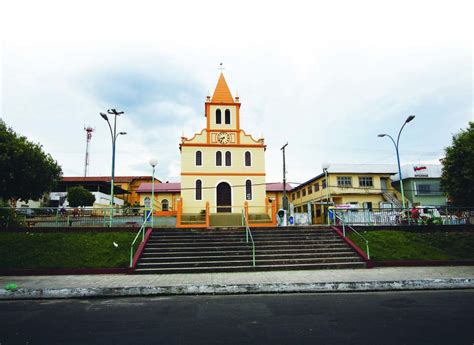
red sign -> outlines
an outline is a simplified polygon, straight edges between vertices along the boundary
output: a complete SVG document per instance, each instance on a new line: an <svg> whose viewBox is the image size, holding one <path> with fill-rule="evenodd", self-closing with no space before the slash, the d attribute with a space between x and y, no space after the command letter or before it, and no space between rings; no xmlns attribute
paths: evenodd
<svg viewBox="0 0 474 345"><path fill-rule="evenodd" d="M415 166L414 168L413 166L414 171L416 172L421 170L425 170L427 169L426 166L418 166L420 167Z"/></svg>

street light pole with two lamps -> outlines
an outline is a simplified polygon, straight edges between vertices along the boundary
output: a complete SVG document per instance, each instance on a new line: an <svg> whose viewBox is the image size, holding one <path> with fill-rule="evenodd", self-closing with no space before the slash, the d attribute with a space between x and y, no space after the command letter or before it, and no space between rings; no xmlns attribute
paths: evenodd
<svg viewBox="0 0 474 345"><path fill-rule="evenodd" d="M399 142L401 133L405 125L410 122L415 118L415 115L410 115L405 121L400 130L398 134L397 141L394 140L393 137L388 134L378 134L378 137L389 137L393 143L395 147L397 158L398 169L400 185L401 192L402 198L402 206L404 210L406 206L405 201L403 182L403 180L401 170L399 152Z"/></svg>
<svg viewBox="0 0 474 345"><path fill-rule="evenodd" d="M109 226L112 227L113 217L114 194L115 160L115 151L116 141L119 135L126 135L126 132L122 132L116 133L116 120L117 116L119 116L125 112L120 112L116 111L116 109L108 109L107 113L114 116L114 122L113 131L107 114L101 112L100 114L103 119L107 121L109 128L111 136L112 142L112 158L111 181L111 191L110 208L111 206L110 215L110 222Z"/></svg>

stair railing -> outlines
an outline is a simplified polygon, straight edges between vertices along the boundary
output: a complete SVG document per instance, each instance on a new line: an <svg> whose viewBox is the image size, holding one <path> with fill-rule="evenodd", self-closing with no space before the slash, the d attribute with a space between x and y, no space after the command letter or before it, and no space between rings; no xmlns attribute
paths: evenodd
<svg viewBox="0 0 474 345"><path fill-rule="evenodd" d="M343 235L343 237L346 237L346 228L347 228L352 231L357 235L364 241L366 245L366 249L367 257L370 261L370 256L369 243L368 239L361 234L350 225L346 224L344 220L334 212L334 222L337 227L337 219L342 227Z"/></svg>
<svg viewBox="0 0 474 345"><path fill-rule="evenodd" d="M147 212L147 210L145 210L145 213L146 217L140 228L137 233L130 247L130 267L134 266L133 265L133 258L134 254L133 252L133 248L137 240L140 236L141 233L141 242L143 242L145 237L145 231L147 223L150 221L151 216L151 212Z"/></svg>
<svg viewBox="0 0 474 345"><path fill-rule="evenodd" d="M244 211L242 211L242 225L245 226L246 230L246 242L249 243L249 237L252 243L252 262L254 268L256 265L255 247L255 243L249 226L248 221L248 220Z"/></svg>

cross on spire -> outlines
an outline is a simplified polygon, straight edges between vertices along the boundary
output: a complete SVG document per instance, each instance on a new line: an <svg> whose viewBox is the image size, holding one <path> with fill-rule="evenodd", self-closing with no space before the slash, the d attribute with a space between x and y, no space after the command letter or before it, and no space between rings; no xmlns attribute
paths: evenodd
<svg viewBox="0 0 474 345"><path fill-rule="evenodd" d="M222 61L219 65L218 69L219 69L221 73L222 73L225 68L224 69L223 64Z"/></svg>

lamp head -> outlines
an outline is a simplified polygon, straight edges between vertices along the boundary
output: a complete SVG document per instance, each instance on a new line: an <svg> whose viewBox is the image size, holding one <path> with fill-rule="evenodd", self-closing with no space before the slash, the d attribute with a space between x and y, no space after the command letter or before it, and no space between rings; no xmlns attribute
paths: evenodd
<svg viewBox="0 0 474 345"><path fill-rule="evenodd" d="M100 112L101 117L105 120L108 121L108 116L104 113Z"/></svg>
<svg viewBox="0 0 474 345"><path fill-rule="evenodd" d="M156 166L158 162L156 158L151 158L149 162L149 164L153 167L155 167Z"/></svg>
<svg viewBox="0 0 474 345"><path fill-rule="evenodd" d="M119 135L125 135L128 133L126 132L119 132Z"/></svg>
<svg viewBox="0 0 474 345"><path fill-rule="evenodd" d="M405 122L406 123L408 123L412 121L415 117L415 115L412 115L408 116L408 117Z"/></svg>
<svg viewBox="0 0 474 345"><path fill-rule="evenodd" d="M385 134L378 134L378 137L384 137L387 135Z"/></svg>
<svg viewBox="0 0 474 345"><path fill-rule="evenodd" d="M330 166L329 163L326 162L321 165L321 166L323 170L327 170L329 167Z"/></svg>

